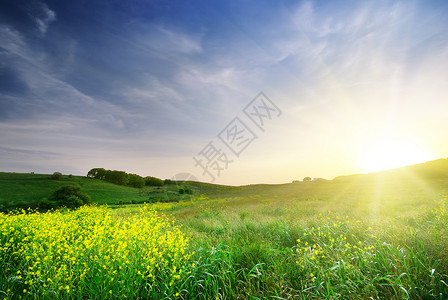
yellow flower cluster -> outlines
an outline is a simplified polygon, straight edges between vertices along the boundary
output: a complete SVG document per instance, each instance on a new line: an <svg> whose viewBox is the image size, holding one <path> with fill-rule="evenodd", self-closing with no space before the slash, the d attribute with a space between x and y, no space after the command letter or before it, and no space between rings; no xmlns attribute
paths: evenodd
<svg viewBox="0 0 448 300"><path fill-rule="evenodd" d="M0 259L3 263L4 274L8 274L12 286L22 286L20 292L34 297L84 295L90 291L97 296L102 295L128 295L138 296L147 293L156 288L160 278L172 285L182 277L191 255L186 252L187 238L169 218L156 212L148 206L143 206L137 213L121 218L113 218L106 207L85 207L75 211L56 211L42 214L21 212L13 215L0 214ZM10 294L11 298L18 296Z"/></svg>
<svg viewBox="0 0 448 300"><path fill-rule="evenodd" d="M337 273L342 266L348 269L361 267L364 263L368 263L370 258L375 255L375 246L364 240L357 239L355 235L350 233L351 223L348 216L344 218L338 217L326 217L320 216L322 221L321 226L312 227L304 232L302 237L297 240L297 244L293 252L296 258L296 263L306 275L310 269L314 272L308 276L304 276L306 282L313 285L318 275L323 280L332 276L332 272ZM361 223L356 221L352 223ZM367 228L368 232L371 228Z"/></svg>
<svg viewBox="0 0 448 300"><path fill-rule="evenodd" d="M435 207L433 211L434 213L436 218L439 222L448 217L448 209L447 196L443 196L437 201L436 202L437 207Z"/></svg>

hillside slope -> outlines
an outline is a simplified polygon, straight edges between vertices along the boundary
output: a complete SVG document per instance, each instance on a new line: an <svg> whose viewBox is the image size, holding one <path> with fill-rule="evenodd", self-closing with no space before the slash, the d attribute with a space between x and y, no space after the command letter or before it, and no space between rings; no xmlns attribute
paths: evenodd
<svg viewBox="0 0 448 300"><path fill-rule="evenodd" d="M192 190L195 195L204 195L211 199L220 198L232 198L237 201L256 201L264 199L278 199L282 201L287 201L292 199L305 200L313 198L322 200L337 197L343 197L347 199L360 199L372 196L380 187L383 194L391 198L419 197L422 193L436 195L440 193L448 193L448 159L440 159L401 168L366 174L359 174L337 177L331 181L298 182L283 184L260 184L241 186L229 186L197 182L182 182L167 188L171 190L180 187L186 187ZM90 196L93 202L100 204L139 203L149 200L148 192L150 188L141 189L117 185L105 181L79 176L64 176L59 180L50 180L50 175L40 174L8 173L0 172L0 206L9 206L13 204L28 204L32 206L36 204L44 198L48 198L57 189L65 185L76 185L81 187L82 191Z"/></svg>
<svg viewBox="0 0 448 300"><path fill-rule="evenodd" d="M13 204L28 204L32 207L44 198L49 198L54 191L63 186L70 185L80 186L83 192L89 195L92 201L99 204L114 204L124 200L127 202L144 202L148 197L135 188L117 185L104 181L95 179L87 178L83 176L68 176L64 175L60 180L56 180L50 179L50 175L42 174L16 173L8 173L0 172L0 205L9 206Z"/></svg>

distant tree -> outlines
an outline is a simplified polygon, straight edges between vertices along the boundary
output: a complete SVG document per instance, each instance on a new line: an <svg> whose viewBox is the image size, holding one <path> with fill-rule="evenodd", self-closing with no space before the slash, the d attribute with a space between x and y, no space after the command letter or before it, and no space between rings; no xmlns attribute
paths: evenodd
<svg viewBox="0 0 448 300"><path fill-rule="evenodd" d="M160 179L155 177L148 176L146 177L145 178L145 184L148 186L162 186L164 185L164 181Z"/></svg>
<svg viewBox="0 0 448 300"><path fill-rule="evenodd" d="M55 191L52 195L49 200L50 202L54 203L53 207L65 206L69 208L74 208L82 206L82 205L90 203L90 197L87 195L81 192L81 188L77 186L64 186L59 189Z"/></svg>
<svg viewBox="0 0 448 300"><path fill-rule="evenodd" d="M133 187L140 188L141 188L145 186L145 179L142 177L136 174L128 174L128 185Z"/></svg>
<svg viewBox="0 0 448 300"><path fill-rule="evenodd" d="M51 179L56 180L58 180L62 178L62 173L58 172L54 172L51 176Z"/></svg>
<svg viewBox="0 0 448 300"><path fill-rule="evenodd" d="M129 174L123 171L111 170L107 170L103 168L93 168L87 173L87 177L105 180L112 183L122 185L126 185L134 187L141 188L146 185L149 186L163 186L165 182L159 178L148 176L144 178L136 174Z"/></svg>
<svg viewBox="0 0 448 300"><path fill-rule="evenodd" d="M164 181L164 185L168 185L173 184L173 181L170 179L165 179Z"/></svg>
<svg viewBox="0 0 448 300"><path fill-rule="evenodd" d="M89 177L99 179L105 179L105 176L107 171L103 168L93 168L88 172L87 177Z"/></svg>
<svg viewBox="0 0 448 300"><path fill-rule="evenodd" d="M91 178L95 178L96 173L98 168L94 168L90 170L89 170L86 176Z"/></svg>
<svg viewBox="0 0 448 300"><path fill-rule="evenodd" d="M305 182L308 182L312 180L312 178L310 177L307 177L303 178L304 183Z"/></svg>
<svg viewBox="0 0 448 300"><path fill-rule="evenodd" d="M127 185L128 183L128 175L127 173L123 171L119 171L115 170L113 171L107 170L105 176L105 180L115 184L123 185Z"/></svg>

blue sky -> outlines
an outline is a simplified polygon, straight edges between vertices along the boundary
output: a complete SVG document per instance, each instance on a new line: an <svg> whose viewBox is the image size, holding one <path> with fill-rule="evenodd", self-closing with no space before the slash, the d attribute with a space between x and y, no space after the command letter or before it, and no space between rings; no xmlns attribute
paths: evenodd
<svg viewBox="0 0 448 300"><path fill-rule="evenodd" d="M90 168L101 167L167 178L181 172L193 173L199 180L210 181L192 159L212 140L234 161L215 179L217 183L234 184L287 182L307 176L331 178L338 175L373 170L382 154L383 161L392 162L403 158L403 151L409 154L402 163L414 163L447 156L448 98L448 2L444 1L78 1L27 1L7 0L0 3L0 171L51 173L55 171L85 175ZM262 90L281 110L281 115L270 120L263 131L253 128L257 138L239 157L234 156L216 137L237 115L250 126L250 120L244 118L242 110Z"/></svg>

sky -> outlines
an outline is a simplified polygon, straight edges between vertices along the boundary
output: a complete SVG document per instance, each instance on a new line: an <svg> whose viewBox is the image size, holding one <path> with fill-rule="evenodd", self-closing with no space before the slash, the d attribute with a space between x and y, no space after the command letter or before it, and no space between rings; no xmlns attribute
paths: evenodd
<svg viewBox="0 0 448 300"><path fill-rule="evenodd" d="M99 167L165 179L186 176L202 181L234 185L289 182L307 177L331 179L339 175L373 171L448 157L448 1L413 1L226 1L102 0L43 1L1 0L0 5L0 171L86 175L91 168Z"/></svg>

